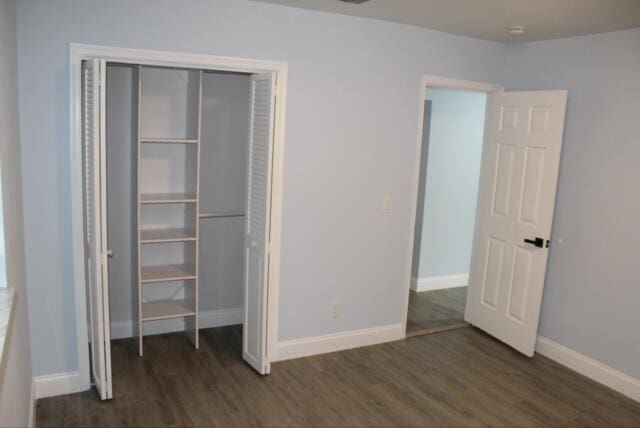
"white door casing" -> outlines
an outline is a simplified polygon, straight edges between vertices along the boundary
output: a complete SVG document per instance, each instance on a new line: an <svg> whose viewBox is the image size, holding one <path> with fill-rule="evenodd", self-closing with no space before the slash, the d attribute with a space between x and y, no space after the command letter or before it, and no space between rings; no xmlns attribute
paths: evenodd
<svg viewBox="0 0 640 428"><path fill-rule="evenodd" d="M105 82L106 64L104 60L93 59L83 62L83 144L85 216L85 258L87 289L89 297L89 322L92 380L102 400L112 398L109 305L107 238L106 161L105 90Z"/></svg>
<svg viewBox="0 0 640 428"><path fill-rule="evenodd" d="M270 372L270 363L267 352L267 291L270 230L272 166L275 97L275 79L273 73L252 74L251 81L251 104L248 159L247 201L246 205L245 246L243 350L243 358L259 373L266 374Z"/></svg>
<svg viewBox="0 0 640 428"><path fill-rule="evenodd" d="M465 320L499 339L527 356L533 356L548 257L564 126L567 95L566 91L496 92L488 96L477 214L466 309Z"/></svg>

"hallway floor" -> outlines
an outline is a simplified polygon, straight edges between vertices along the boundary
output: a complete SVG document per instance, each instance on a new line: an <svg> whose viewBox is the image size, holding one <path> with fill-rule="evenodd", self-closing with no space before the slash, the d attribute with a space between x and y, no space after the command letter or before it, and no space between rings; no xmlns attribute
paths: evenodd
<svg viewBox="0 0 640 428"><path fill-rule="evenodd" d="M460 327L467 326L464 320L464 313L466 301L467 286L446 289L417 292L410 292L408 317L407 322L407 335L412 336L441 331Z"/></svg>

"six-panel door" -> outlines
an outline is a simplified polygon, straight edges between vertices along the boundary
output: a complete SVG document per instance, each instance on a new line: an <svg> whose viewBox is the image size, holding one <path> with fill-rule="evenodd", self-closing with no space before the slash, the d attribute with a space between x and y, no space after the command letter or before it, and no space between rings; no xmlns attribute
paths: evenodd
<svg viewBox="0 0 640 428"><path fill-rule="evenodd" d="M548 242L550 238L562 141L566 102L566 91L536 91L532 92L511 92L491 94L488 98L477 216L465 319L528 356L533 356L548 255Z"/></svg>

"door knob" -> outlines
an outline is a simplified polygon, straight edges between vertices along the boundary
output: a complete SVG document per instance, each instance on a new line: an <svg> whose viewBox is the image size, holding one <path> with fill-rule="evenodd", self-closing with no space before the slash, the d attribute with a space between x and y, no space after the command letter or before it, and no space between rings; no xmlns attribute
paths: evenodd
<svg viewBox="0 0 640 428"><path fill-rule="evenodd" d="M524 239L525 244L526 243L531 244L539 248L543 248L544 247L548 248L549 246L549 240L546 240L546 245L544 239L539 237L534 238L536 239Z"/></svg>
<svg viewBox="0 0 640 428"><path fill-rule="evenodd" d="M106 253L109 258L113 258L113 251L112 249L108 249L106 252Z"/></svg>

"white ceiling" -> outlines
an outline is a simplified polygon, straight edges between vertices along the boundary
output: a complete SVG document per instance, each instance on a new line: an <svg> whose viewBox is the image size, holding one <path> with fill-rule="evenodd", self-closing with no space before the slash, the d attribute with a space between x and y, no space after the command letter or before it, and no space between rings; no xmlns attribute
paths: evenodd
<svg viewBox="0 0 640 428"><path fill-rule="evenodd" d="M455 34L507 43L553 39L640 27L640 0L371 0L360 5L344 3L337 0L255 0L264 2L390 21L419 26ZM518 37L508 35L506 30L515 25L522 25L528 27L528 34Z"/></svg>

